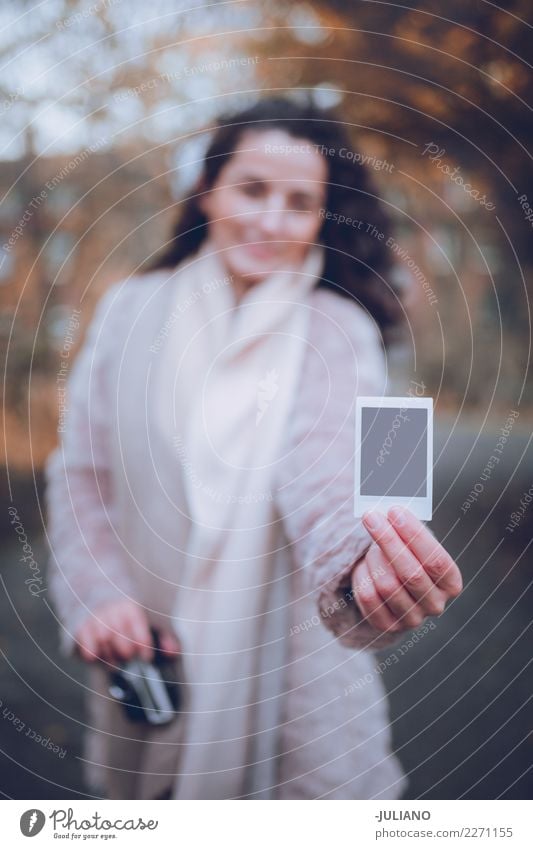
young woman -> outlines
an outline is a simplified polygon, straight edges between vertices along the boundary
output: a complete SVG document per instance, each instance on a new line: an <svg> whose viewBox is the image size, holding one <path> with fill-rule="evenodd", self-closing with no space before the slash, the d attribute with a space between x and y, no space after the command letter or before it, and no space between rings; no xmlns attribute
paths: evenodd
<svg viewBox="0 0 533 849"><path fill-rule="evenodd" d="M397 798L406 790L407 780L392 750L386 696L371 650L393 645L462 591L460 570L427 528L405 508L353 519L354 404L357 394L382 394L387 390L383 338L399 321L401 307L385 276L388 267L386 249L371 228L389 233L387 219L362 168L341 153L352 148L338 118L279 99L264 99L248 110L221 119L210 144L196 190L186 199L171 241L149 271L116 284L101 299L69 380L68 418L61 444L47 463L48 526L51 549L51 585L62 624L64 646L90 663L90 740L86 764L111 798ZM156 730L130 723L109 694L109 671L133 656L152 657L151 625L157 629L166 654L181 654L183 706L176 722Z"/></svg>

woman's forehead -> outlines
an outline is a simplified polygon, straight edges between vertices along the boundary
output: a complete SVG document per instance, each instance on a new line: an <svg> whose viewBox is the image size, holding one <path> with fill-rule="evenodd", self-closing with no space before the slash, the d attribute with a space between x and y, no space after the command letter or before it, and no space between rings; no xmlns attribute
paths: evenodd
<svg viewBox="0 0 533 849"><path fill-rule="evenodd" d="M302 180L321 181L326 180L328 167L325 158L318 152L314 143L304 137L298 138L280 129L248 130L243 133L227 166L228 171L231 165L232 171L249 172L266 179L289 180L296 183Z"/></svg>

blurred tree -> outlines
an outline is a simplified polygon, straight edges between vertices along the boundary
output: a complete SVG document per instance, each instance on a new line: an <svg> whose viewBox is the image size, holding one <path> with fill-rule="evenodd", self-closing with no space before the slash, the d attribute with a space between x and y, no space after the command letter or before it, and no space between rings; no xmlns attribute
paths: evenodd
<svg viewBox="0 0 533 849"><path fill-rule="evenodd" d="M510 0L505 6L483 0L459 0L392 3L381 0L295 0L236 0L232 2L153 0L149 5L121 0L46 0L20 0L0 7L0 115L1 244L5 245L24 213L35 203L13 250L3 252L0 264L0 343L15 382L29 362L40 380L54 369L46 352L47 314L84 302L82 325L89 319L92 304L109 282L134 269L167 239L181 194L193 180L203 132L221 110L241 106L269 91L311 97L322 106L336 106L362 152L388 161L392 167L373 172L380 195L393 214L397 279L410 280L409 310L413 335L409 351L393 355L400 374L424 378L430 392L453 407L498 403L502 407L533 399L531 383L521 392L528 373L533 246L526 204L533 206L533 174L528 147L531 127L531 12L527 0ZM483 206L449 176L454 169L495 207ZM34 200L52 178L58 181L37 206ZM17 336L10 335L15 310Z"/></svg>

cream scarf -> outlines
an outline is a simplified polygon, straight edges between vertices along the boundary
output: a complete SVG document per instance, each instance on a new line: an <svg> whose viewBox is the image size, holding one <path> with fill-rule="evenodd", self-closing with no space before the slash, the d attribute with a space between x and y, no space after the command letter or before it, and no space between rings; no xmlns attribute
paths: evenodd
<svg viewBox="0 0 533 849"><path fill-rule="evenodd" d="M187 697L174 798L201 799L235 798L251 791L268 797L266 789L275 779L275 748L283 670L283 596L282 579L289 566L289 553L279 548L279 526L276 522L271 481L295 393L303 355L310 311L307 299L322 270L324 255L321 246L311 246L302 265L272 274L250 289L237 306L230 278L209 239L192 259L184 261L173 274L175 301L157 377L160 402L166 407L170 392L173 406L172 439L180 464L187 502L176 506L188 516L191 528L176 575L175 629L182 643Z"/></svg>

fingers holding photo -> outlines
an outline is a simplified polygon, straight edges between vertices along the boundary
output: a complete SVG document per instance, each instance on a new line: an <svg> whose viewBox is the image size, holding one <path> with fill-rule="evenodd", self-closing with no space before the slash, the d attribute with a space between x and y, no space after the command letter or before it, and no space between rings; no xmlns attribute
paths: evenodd
<svg viewBox="0 0 533 849"><path fill-rule="evenodd" d="M440 590L434 586L427 575L424 577L429 587L416 585L416 592L412 592L408 579L413 569L414 558L410 558L413 562L407 564L407 579L392 558L386 553L374 542L368 551L366 557L370 572L373 578L376 590L391 612L401 623L403 628L414 628L419 626L428 615L438 615L443 612L445 603ZM399 541L400 546L404 545Z"/></svg>
<svg viewBox="0 0 533 849"><path fill-rule="evenodd" d="M373 537L375 542L393 567L397 578L415 600L422 605L426 615L439 615L443 612L445 599L441 591L434 583L423 567L387 518L378 512L374 511L364 515L363 520L365 525Z"/></svg>
<svg viewBox="0 0 533 849"><path fill-rule="evenodd" d="M435 584L450 598L455 598L462 592L463 588L462 576L459 568L451 556L424 524L405 508L393 507L388 512L388 518L394 528Z"/></svg>
<svg viewBox="0 0 533 849"><path fill-rule="evenodd" d="M363 523L379 547L394 565L398 575L409 591L418 600L425 600L429 615L440 615L443 611L443 604L447 599L457 597L463 589L462 577L459 568L453 559L425 525L406 508L393 507L388 512L387 517L377 511L371 511L363 514Z"/></svg>
<svg viewBox="0 0 533 849"><path fill-rule="evenodd" d="M355 601L364 619L375 628L381 631L399 631L401 627L398 621L381 597L375 585L373 576L369 567L368 551L366 556L361 559L354 569L352 576L352 588Z"/></svg>

